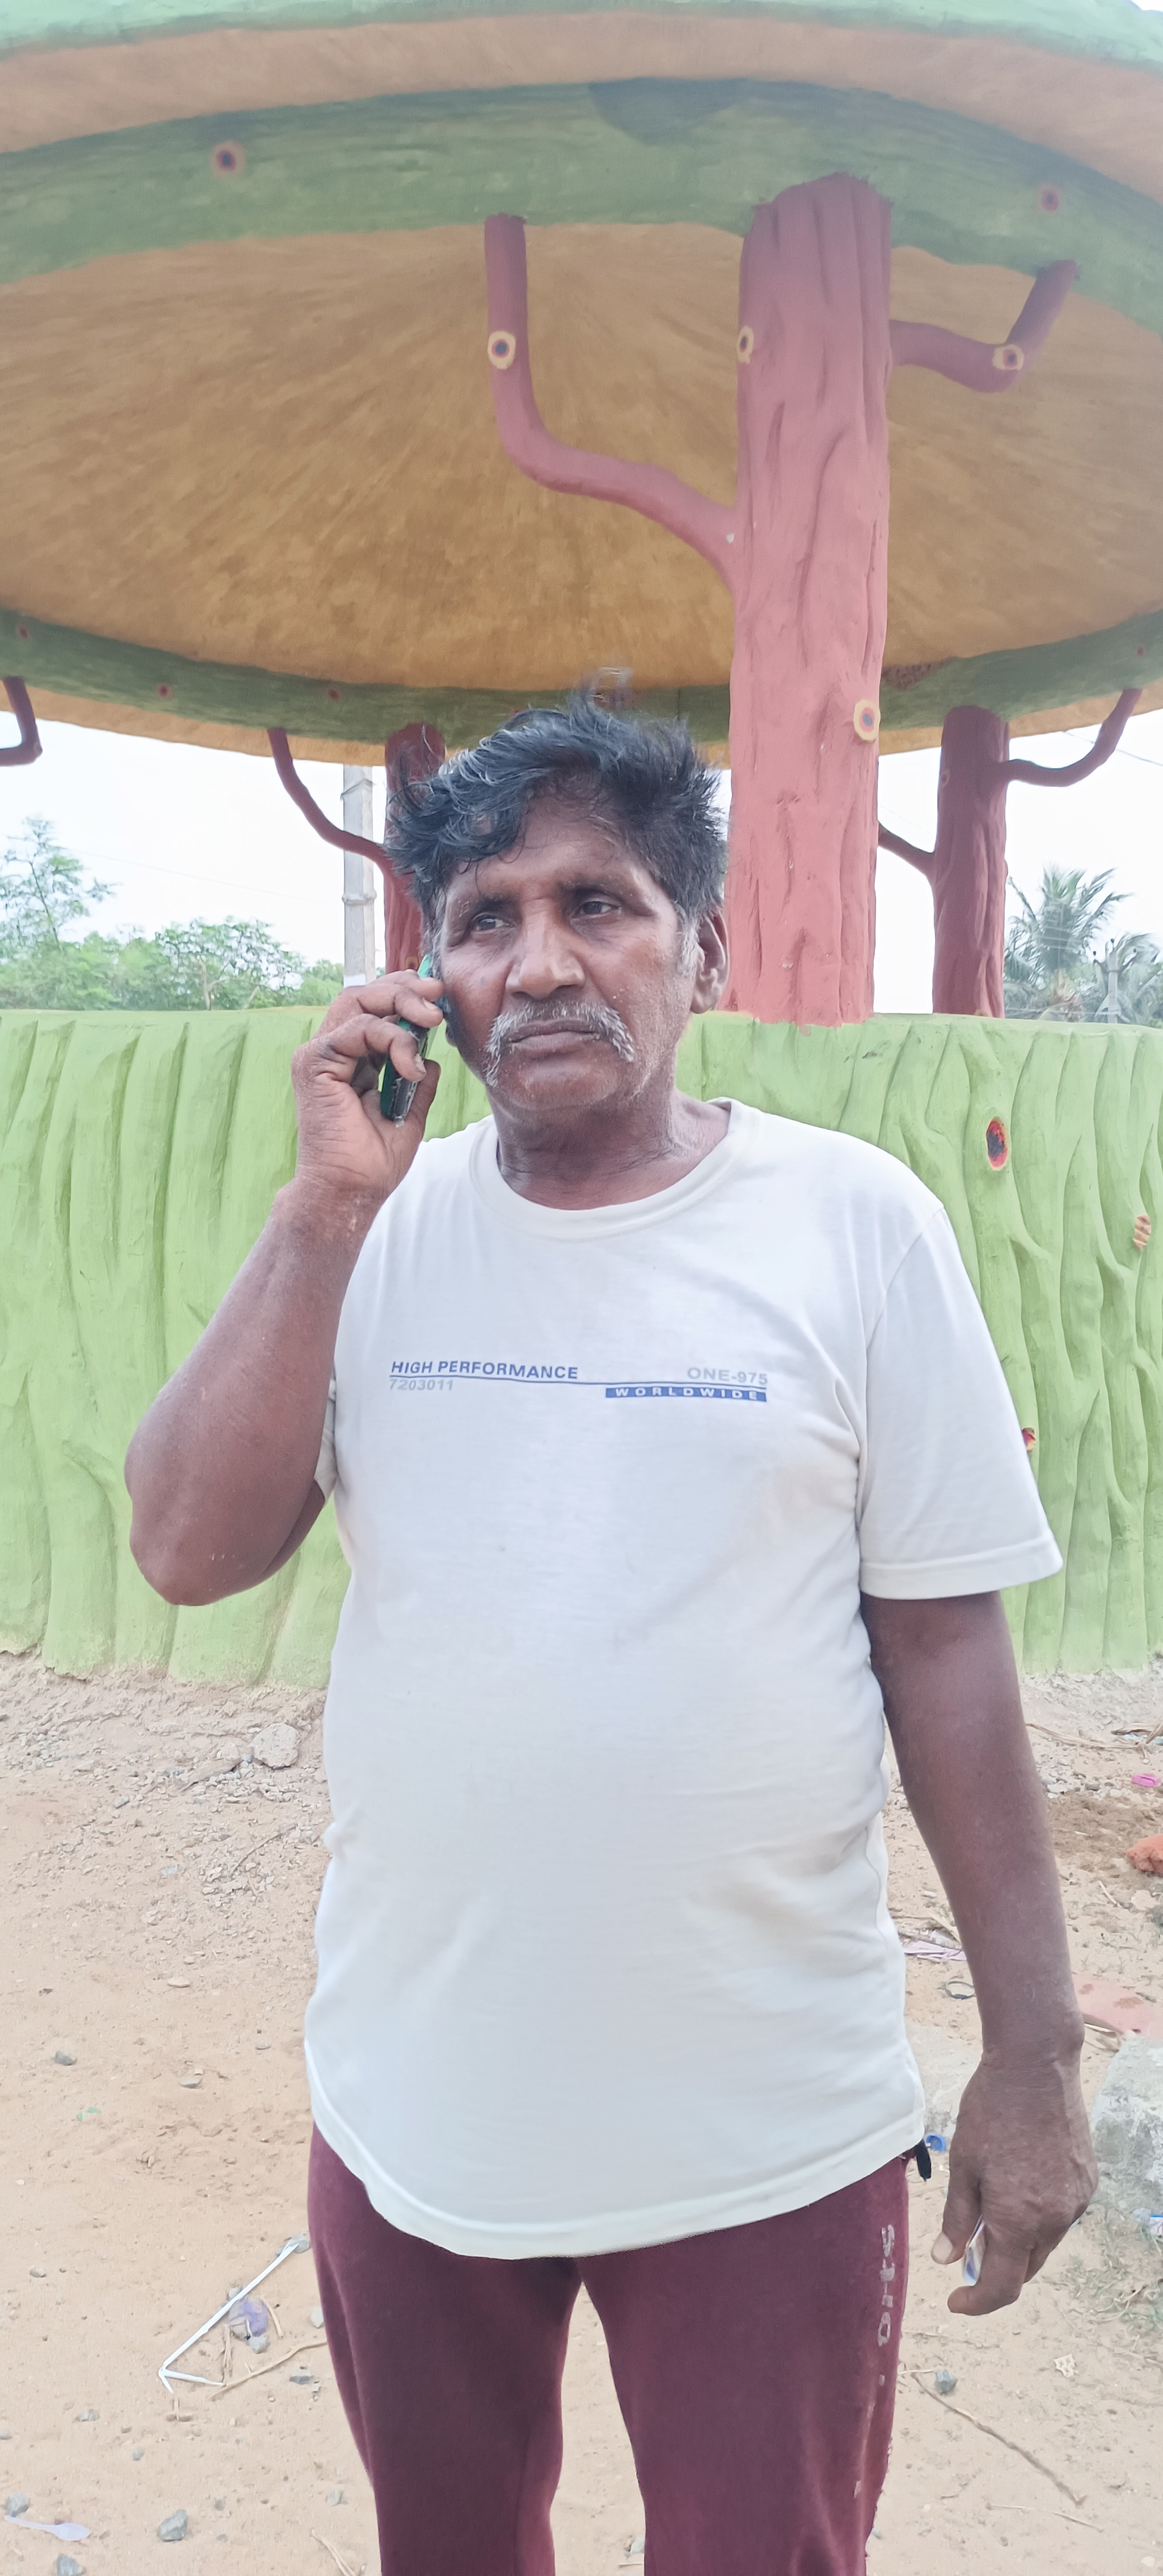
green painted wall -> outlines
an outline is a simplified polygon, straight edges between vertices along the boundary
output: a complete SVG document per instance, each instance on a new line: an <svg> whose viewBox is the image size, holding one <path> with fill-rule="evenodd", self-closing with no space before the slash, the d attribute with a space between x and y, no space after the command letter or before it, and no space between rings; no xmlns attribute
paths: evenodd
<svg viewBox="0 0 1163 2576"><path fill-rule="evenodd" d="M290 1010L204 1016L4 1014L0 1024L0 1462L0 1645L40 1648L53 1667L81 1672L109 1662L166 1666L178 1676L322 1682L345 1576L328 1511L296 1561L260 1590L210 1610L171 1610L150 1593L130 1560L121 1462L130 1432L158 1386L190 1348L262 1225L273 1192L291 1172L295 1142L288 1060L319 1014ZM1011 1597L1014 1630L1028 1668L1136 1666L1163 1644L1163 1172L1163 1033L903 1016L831 1032L766 1026L723 1015L693 1024L679 1070L690 1091L731 1096L863 1136L903 1158L944 1200L980 1295L1023 1423L1036 1431L1035 1469L1066 1563L1065 1576ZM482 1112L483 1098L453 1057L447 1060L433 1127L447 1133ZM986 1125L997 1117L1009 1127L1010 1162L995 1172L986 1153ZM1131 1232L1140 1209L1153 1218L1157 1239L1138 1255Z"/></svg>

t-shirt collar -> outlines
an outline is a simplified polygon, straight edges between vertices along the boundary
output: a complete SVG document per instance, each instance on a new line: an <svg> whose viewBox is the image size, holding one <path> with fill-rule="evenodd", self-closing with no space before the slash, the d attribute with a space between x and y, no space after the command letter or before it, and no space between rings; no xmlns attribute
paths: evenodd
<svg viewBox="0 0 1163 2576"><path fill-rule="evenodd" d="M729 1121L727 1133L685 1177L641 1199L583 1209L559 1209L526 1199L506 1183L499 1170L497 1130L491 1117L477 1127L468 1161L473 1186L492 1214L512 1229L530 1235L576 1241L620 1234L652 1226L684 1212L719 1186L741 1163L754 1113L736 1101L724 1099L713 1104L727 1109Z"/></svg>

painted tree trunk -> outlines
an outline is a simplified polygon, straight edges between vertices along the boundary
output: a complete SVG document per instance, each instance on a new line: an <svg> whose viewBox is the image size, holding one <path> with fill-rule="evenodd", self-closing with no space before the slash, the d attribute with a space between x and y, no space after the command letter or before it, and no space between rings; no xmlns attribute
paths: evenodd
<svg viewBox="0 0 1163 2576"><path fill-rule="evenodd" d="M384 865L385 971L419 965L423 947L423 928L420 911L406 884ZM385 744L386 793L389 810L392 797L398 793L402 779L417 781L434 773L446 756L445 740L434 727L414 722L392 735Z"/></svg>
<svg viewBox="0 0 1163 2576"><path fill-rule="evenodd" d="M1078 273L1068 260L1039 273L1006 344L978 342L931 323L890 323L890 208L864 181L839 174L786 190L756 213L741 256L738 344L738 480L734 504L713 503L662 466L575 448L549 433L536 405L530 362L524 223L512 214L491 215L484 224L489 310L488 355L499 436L517 468L551 489L620 504L653 519L702 553L730 589L736 613L731 680L732 852L727 905L732 954L731 1004L766 1019L829 1024L865 1019L871 1010L874 942L878 701L887 614L888 466L887 383L894 364L929 367L980 395L1003 393L1038 354ZM929 854L902 849L930 875Z"/></svg>
<svg viewBox="0 0 1163 2576"><path fill-rule="evenodd" d="M966 705L950 709L943 728L937 804L937 831L929 872L933 891L935 940L932 1002L935 1012L987 1016L1002 1016L1006 882L1006 814L1009 732L1005 719L981 707Z"/></svg>
<svg viewBox="0 0 1163 2576"><path fill-rule="evenodd" d="M871 1012L875 911L877 705L887 617L890 210L863 182L839 176L793 188L759 210L744 244L740 274L738 400L739 477L732 570L736 614L730 725L732 799L728 913L732 966L729 1003L765 1019L832 1025L865 1018Z"/></svg>

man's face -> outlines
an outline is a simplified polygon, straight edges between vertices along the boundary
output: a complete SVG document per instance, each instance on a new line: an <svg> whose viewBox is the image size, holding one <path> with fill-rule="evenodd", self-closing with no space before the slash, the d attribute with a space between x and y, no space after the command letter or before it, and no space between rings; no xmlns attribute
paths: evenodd
<svg viewBox="0 0 1163 2576"><path fill-rule="evenodd" d="M497 1105L515 1115L572 1114L629 1102L662 1074L671 1079L675 1050L692 1010L711 1009L722 991L726 963L718 915L690 931L644 865L601 824L566 801L545 800L532 807L522 841L513 852L466 867L449 886L437 968L451 1005L456 1044Z"/></svg>

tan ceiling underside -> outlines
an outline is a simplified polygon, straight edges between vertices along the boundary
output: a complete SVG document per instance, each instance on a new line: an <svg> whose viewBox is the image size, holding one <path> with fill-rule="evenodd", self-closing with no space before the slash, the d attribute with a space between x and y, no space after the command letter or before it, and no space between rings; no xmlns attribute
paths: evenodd
<svg viewBox="0 0 1163 2576"><path fill-rule="evenodd" d="M489 394L480 234L449 231L229 244L92 264L0 290L6 383L0 542L4 603L41 619L187 655L354 682L513 689L562 687L602 665L628 666L640 688L716 684L729 675L730 600L711 570L678 540L624 509L547 493L521 477L499 449ZM1038 643L1109 626L1163 604L1163 485L1151 469L1163 407L1163 350L1157 337L1074 295L1034 373L1005 395L986 400L917 370L901 370L890 390L893 490L888 661L906 665ZM694 226L549 229L529 235L534 372L548 424L568 440L659 460L722 501L732 496L738 242ZM1025 289L1005 271L955 269L911 251L894 260L894 310L1002 340Z"/></svg>
<svg viewBox="0 0 1163 2576"><path fill-rule="evenodd" d="M1148 74L989 38L925 36L896 29L860 30L715 17L644 15L617 13L442 20L418 24L288 32L216 31L109 46L20 54L3 63L0 102L0 151L173 118L385 94L661 77L696 79L752 78L871 89L998 126L1163 200L1163 85Z"/></svg>

